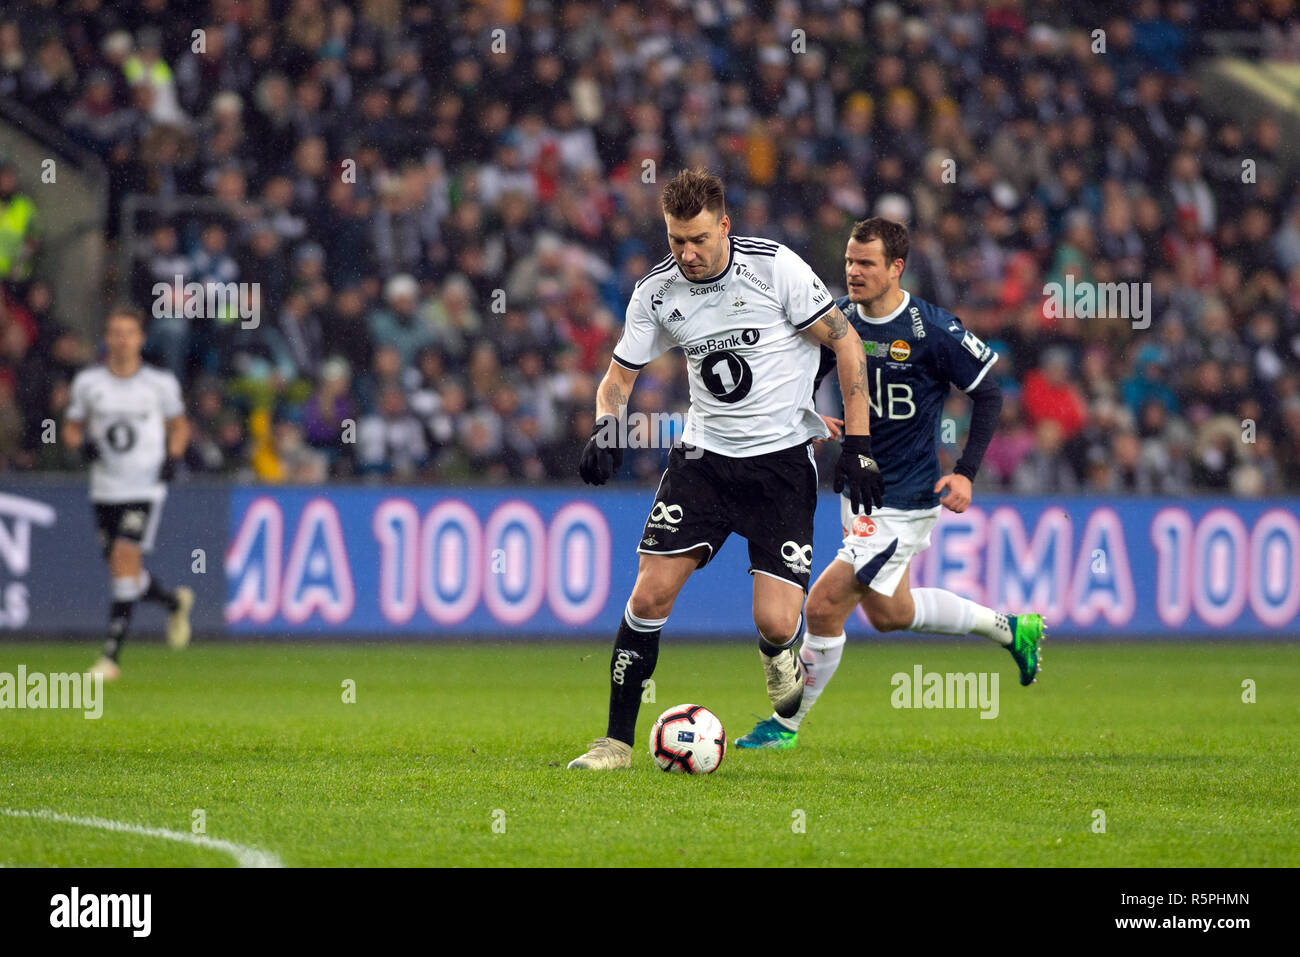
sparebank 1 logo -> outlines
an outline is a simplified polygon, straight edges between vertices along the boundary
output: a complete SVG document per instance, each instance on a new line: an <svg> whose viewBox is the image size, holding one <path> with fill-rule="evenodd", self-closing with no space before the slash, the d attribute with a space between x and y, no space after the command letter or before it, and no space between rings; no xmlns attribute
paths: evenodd
<svg viewBox="0 0 1300 957"><path fill-rule="evenodd" d="M29 617L28 589L22 580L31 567L33 525L45 528L54 526L57 514L52 506L40 501L0 492L0 628L16 629L26 626Z"/></svg>

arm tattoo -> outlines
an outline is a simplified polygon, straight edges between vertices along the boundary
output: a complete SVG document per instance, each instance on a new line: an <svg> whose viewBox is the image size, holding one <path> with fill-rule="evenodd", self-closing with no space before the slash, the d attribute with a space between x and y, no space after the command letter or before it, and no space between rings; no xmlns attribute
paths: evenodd
<svg viewBox="0 0 1300 957"><path fill-rule="evenodd" d="M857 362L858 367L855 381L852 381L849 392L850 395L861 394L868 394L868 375L867 364L863 355L857 355Z"/></svg>
<svg viewBox="0 0 1300 957"><path fill-rule="evenodd" d="M608 414L621 415L621 410L627 406L627 395L616 382L608 382L602 390L601 397L606 405Z"/></svg>
<svg viewBox="0 0 1300 957"><path fill-rule="evenodd" d="M832 306L831 310L822 318L828 328L828 335L831 340L838 340L844 337L848 331L848 323L846 318L837 306Z"/></svg>

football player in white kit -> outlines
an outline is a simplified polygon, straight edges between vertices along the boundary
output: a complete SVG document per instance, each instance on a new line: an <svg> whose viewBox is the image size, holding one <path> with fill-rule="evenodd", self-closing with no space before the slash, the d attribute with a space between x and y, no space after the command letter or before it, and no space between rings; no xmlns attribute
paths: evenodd
<svg viewBox="0 0 1300 957"><path fill-rule="evenodd" d="M117 306L108 314L105 329L106 362L81 370L73 380L63 435L66 445L80 450L90 465L90 491L100 543L109 567L111 594L107 644L91 671L111 680L119 676L118 659L136 601L159 602L169 611L165 636L172 647L183 647L189 643L193 591L183 585L169 592L144 566L142 557L152 549L167 489L191 436L178 383L173 373L144 364L140 356L145 340L144 315L132 307Z"/></svg>
<svg viewBox="0 0 1300 957"><path fill-rule="evenodd" d="M568 767L598 770L628 767L643 684L654 672L661 633L678 593L694 570L708 563L733 531L747 539L753 585L753 614L769 697L777 713L794 715L800 706L805 675L793 649L804 630L802 607L809 583L817 476L810 443L830 434L813 404L813 383L823 343L835 353L845 408L845 434L833 486L867 509L882 502L881 472L871 457L865 356L858 336L810 267L788 247L763 239L731 236L721 180L703 170L683 171L664 188L661 200L671 253L637 284L628 304L624 329L596 398L597 423L578 468L588 484L604 485L621 465L620 428L638 371L671 347L680 347L687 356L691 402L681 443L673 448L642 535L637 580L623 615L611 659L608 731Z"/></svg>

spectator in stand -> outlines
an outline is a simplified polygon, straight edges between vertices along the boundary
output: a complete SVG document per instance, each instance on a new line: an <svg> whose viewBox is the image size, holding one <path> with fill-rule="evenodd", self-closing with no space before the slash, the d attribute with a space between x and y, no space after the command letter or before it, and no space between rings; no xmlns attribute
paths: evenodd
<svg viewBox="0 0 1300 957"><path fill-rule="evenodd" d="M423 322L432 329L436 345L452 369L456 371L463 370L472 346L481 334L482 322L472 303L472 288L463 275L453 274L444 282L441 294L429 300L423 311Z"/></svg>
<svg viewBox="0 0 1300 957"><path fill-rule="evenodd" d="M351 394L351 375L346 361L339 358L331 358L322 364L318 387L305 405L303 412L303 435L307 444L323 453L331 466L342 456L348 457L356 440L358 406Z"/></svg>
<svg viewBox="0 0 1300 957"><path fill-rule="evenodd" d="M1055 419L1045 418L1037 423L1034 434L1034 448L1020 461L1012 480L1012 490L1021 494L1072 494L1078 491L1078 482L1074 470L1063 452L1063 428Z"/></svg>
<svg viewBox="0 0 1300 957"><path fill-rule="evenodd" d="M376 348L388 346L396 350L402 367L410 365L421 349L437 344L434 329L417 311L419 285L411 275L400 274L390 278L383 289L386 306L372 310L367 321L371 340Z"/></svg>
<svg viewBox="0 0 1300 957"><path fill-rule="evenodd" d="M0 156L0 280L21 283L30 279L32 261L39 247L37 209L33 200L20 188L18 170L14 163L6 157Z"/></svg>
<svg viewBox="0 0 1300 957"><path fill-rule="evenodd" d="M405 395L399 386L387 386L380 392L377 412L363 417L359 423L357 456L358 470L362 475L378 475L410 481L426 464L429 453L421 423L408 409Z"/></svg>
<svg viewBox="0 0 1300 957"><path fill-rule="evenodd" d="M1023 401L1028 424L1036 428L1044 421L1053 421L1059 426L1062 440L1067 440L1078 433L1086 421L1087 411L1085 403L1077 388L1071 381L1071 355L1064 347L1054 347L1045 353L1041 367L1029 372L1025 379Z"/></svg>

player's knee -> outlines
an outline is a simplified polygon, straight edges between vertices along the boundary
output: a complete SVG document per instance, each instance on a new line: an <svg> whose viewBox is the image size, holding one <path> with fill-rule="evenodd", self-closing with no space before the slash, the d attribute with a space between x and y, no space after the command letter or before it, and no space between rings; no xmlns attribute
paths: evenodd
<svg viewBox="0 0 1300 957"><path fill-rule="evenodd" d="M659 583L638 581L629 600L629 606L631 613L639 618L653 620L669 617L676 595L675 591Z"/></svg>
<svg viewBox="0 0 1300 957"><path fill-rule="evenodd" d="M898 630L904 630L910 627L912 615L909 611L905 616L897 606L886 606L884 607L868 607L864 609L868 619L873 628L882 632Z"/></svg>
<svg viewBox="0 0 1300 957"><path fill-rule="evenodd" d="M108 560L110 574L116 576L123 576L133 574L139 571L140 563L140 553L138 547L122 538L113 542L109 551Z"/></svg>
<svg viewBox="0 0 1300 957"><path fill-rule="evenodd" d="M793 636L799 624L799 611L796 607L792 612L786 610L772 609L755 612L754 621L759 633L767 640L775 644L784 644Z"/></svg>
<svg viewBox="0 0 1300 957"><path fill-rule="evenodd" d="M823 636L831 636L839 634L843 627L844 620L833 603L825 599L821 594L815 591L809 597L805 610L807 629L811 634Z"/></svg>

